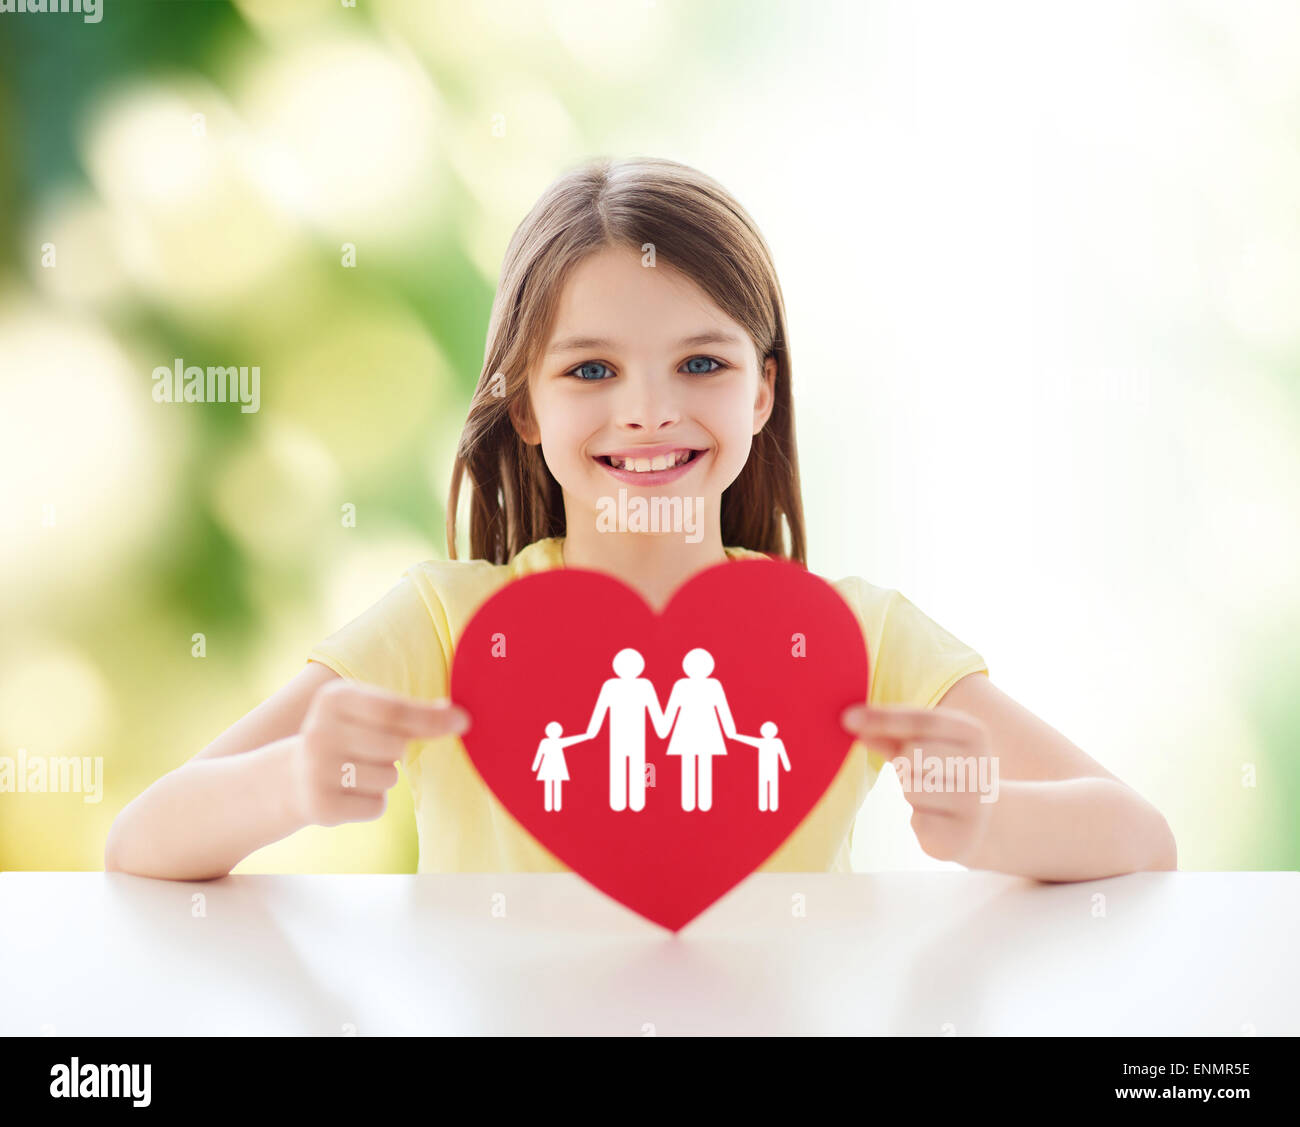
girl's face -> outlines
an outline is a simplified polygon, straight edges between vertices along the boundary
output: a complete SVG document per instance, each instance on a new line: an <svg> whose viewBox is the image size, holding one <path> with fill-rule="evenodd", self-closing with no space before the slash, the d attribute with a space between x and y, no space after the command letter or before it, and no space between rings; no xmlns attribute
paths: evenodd
<svg viewBox="0 0 1300 1127"><path fill-rule="evenodd" d="M687 277L665 265L643 266L641 257L630 249L606 247L583 260L573 269L561 297L551 337L528 380L535 427L516 423L525 442L540 444L545 462L564 491L568 522L626 488L628 495L700 497L717 514L722 492L737 478L748 457L753 439L771 415L776 364L770 357L760 370L752 338Z"/></svg>

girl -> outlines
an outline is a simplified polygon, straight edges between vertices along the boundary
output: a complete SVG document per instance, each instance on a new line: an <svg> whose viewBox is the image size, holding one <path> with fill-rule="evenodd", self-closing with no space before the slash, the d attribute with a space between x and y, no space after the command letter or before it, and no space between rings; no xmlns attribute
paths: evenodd
<svg viewBox="0 0 1300 1127"><path fill-rule="evenodd" d="M314 648L304 669L283 688L122 810L108 837L105 867L161 877L197 879L224 875L248 853L305 825L378 818L403 760L412 786L419 838L419 871L565 871L562 865L513 820L482 785L457 737L472 720L445 696L454 647L471 614L493 592L516 577L549 568L578 567L611 572L657 606L694 573L728 559L775 555L806 564L793 412L791 355L781 291L768 248L748 214L716 181L688 167L659 159L600 160L562 176L546 190L509 242L489 323L485 359L457 451L445 527L449 560L418 563L375 605ZM905 790L920 846L933 857L1048 880L1078 880L1177 866L1174 838L1160 812L1089 756L995 687L980 654L932 621L900 593L851 576L833 583L861 624L871 662L869 682L841 722L856 738L843 768L814 810L760 870L849 871L854 817L885 759L919 749L941 763L992 755L1003 780L996 804L956 784L950 765L938 790L928 776ZM704 521L689 533L610 530L596 520L621 489L633 496L695 501ZM454 528L462 483L468 482L470 560L457 560Z"/></svg>
<svg viewBox="0 0 1300 1127"><path fill-rule="evenodd" d="M562 738L562 727L557 721L550 721L545 728L545 737L539 743L531 768L538 780L544 782L544 807L546 811L560 811L562 807L562 782L570 779L564 754L564 748L589 739L585 733Z"/></svg>

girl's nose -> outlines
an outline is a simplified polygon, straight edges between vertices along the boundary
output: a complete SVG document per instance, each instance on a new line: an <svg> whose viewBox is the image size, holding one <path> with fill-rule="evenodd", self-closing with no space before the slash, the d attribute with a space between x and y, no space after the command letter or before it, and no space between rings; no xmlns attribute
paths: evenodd
<svg viewBox="0 0 1300 1127"><path fill-rule="evenodd" d="M619 426L638 433L653 434L680 421L681 409L667 381L658 379L634 376L626 382L616 409L616 422Z"/></svg>

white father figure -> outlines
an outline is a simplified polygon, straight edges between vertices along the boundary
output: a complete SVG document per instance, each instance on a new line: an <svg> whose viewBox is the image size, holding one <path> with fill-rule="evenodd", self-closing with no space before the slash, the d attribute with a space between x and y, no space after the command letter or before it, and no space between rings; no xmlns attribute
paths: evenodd
<svg viewBox="0 0 1300 1127"><path fill-rule="evenodd" d="M640 676L645 664L642 656L636 649L624 648L613 657L612 667L616 676L603 682L586 734L587 739L595 738L601 728L605 713L609 712L610 786L610 808L616 811L627 809L638 811L644 809L646 792L645 720L648 712L657 733L666 725L652 682Z"/></svg>

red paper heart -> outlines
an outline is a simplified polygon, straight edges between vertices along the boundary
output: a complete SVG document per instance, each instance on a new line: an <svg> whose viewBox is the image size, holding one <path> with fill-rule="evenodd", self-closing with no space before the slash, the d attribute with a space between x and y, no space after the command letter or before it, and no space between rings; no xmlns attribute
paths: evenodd
<svg viewBox="0 0 1300 1127"><path fill-rule="evenodd" d="M743 559L708 568L684 584L658 616L632 589L604 573L572 568L536 573L507 584L477 610L456 647L449 695L471 715L471 728L461 737L473 764L502 805L552 854L614 900L675 932L762 864L795 830L831 784L854 740L839 722L843 708L867 699L867 655L859 622L835 588L790 561ZM621 810L611 808L611 714L604 716L594 739L561 749L569 780L559 782L559 809L545 809L546 776L559 773L553 744L539 756L549 721L562 725L562 738L585 733L605 682L613 680L609 699L626 703L627 730L643 732L648 781L641 810L633 809L635 781ZM682 671L683 656L698 647L707 651L739 734L760 737L763 722L774 721L790 767L785 769L771 744L765 751L724 737L711 701L718 693ZM669 705L676 682L684 681L670 737L662 739L635 698L649 688L616 678L611 661L625 647L639 651L660 708ZM709 714L725 753L711 757L712 805L704 811L699 758L693 766L695 809L683 810L682 768L691 758L668 751L710 746ZM760 754L776 765L776 809L759 810Z"/></svg>

